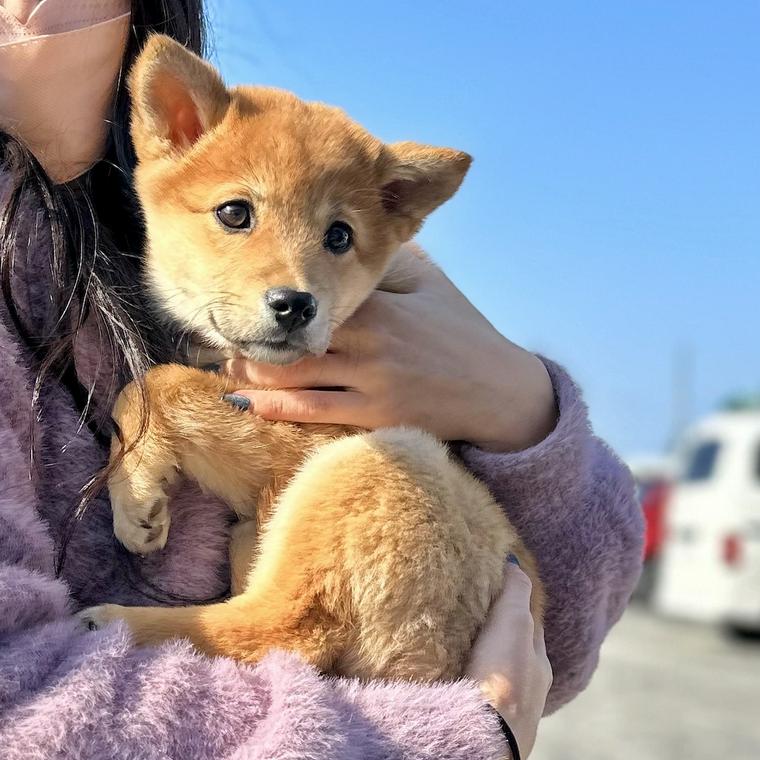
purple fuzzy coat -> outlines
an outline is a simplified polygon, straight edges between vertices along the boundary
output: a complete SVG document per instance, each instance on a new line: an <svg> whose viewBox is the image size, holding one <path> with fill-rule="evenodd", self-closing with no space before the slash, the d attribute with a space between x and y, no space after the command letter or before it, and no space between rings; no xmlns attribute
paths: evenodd
<svg viewBox="0 0 760 760"><path fill-rule="evenodd" d="M100 496L72 536L62 578L53 577L54 550L81 485L106 461L107 453L84 428L78 433L78 414L65 388L51 383L44 388L34 434L37 465L30 474L31 393L34 374L27 349L21 345L4 306L0 306L0 756L7 760L111 758L359 759L434 758L438 760L503 758L508 753L493 713L486 708L475 684L466 681L428 686L325 678L292 654L276 652L254 667L198 655L183 641L151 649L133 649L126 629L119 624L96 632L83 631L70 613L83 606L104 601L148 605L168 592L202 600L220 593L227 587L228 510L187 485L174 498L172 531L165 551L141 561L126 557L114 541L107 495ZM638 575L641 553L642 522L629 473L605 444L593 436L579 391L560 368L548 362L561 413L556 430L538 446L516 454L493 454L464 445L460 453L467 466L488 485L537 558L549 598L545 624L547 650L555 673L547 713L566 702L586 686L595 668L602 639L621 614ZM26 297L29 315L44 307L46 241L31 233L15 272L14 290Z"/></svg>

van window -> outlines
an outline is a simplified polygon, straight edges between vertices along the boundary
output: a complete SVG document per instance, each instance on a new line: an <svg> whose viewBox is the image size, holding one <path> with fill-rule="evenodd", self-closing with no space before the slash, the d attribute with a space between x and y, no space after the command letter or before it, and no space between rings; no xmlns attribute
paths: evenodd
<svg viewBox="0 0 760 760"><path fill-rule="evenodd" d="M706 441L699 444L692 450L687 458L687 465L684 473L683 480L687 482L696 482L709 480L713 475L717 459L720 449L720 444L715 441Z"/></svg>

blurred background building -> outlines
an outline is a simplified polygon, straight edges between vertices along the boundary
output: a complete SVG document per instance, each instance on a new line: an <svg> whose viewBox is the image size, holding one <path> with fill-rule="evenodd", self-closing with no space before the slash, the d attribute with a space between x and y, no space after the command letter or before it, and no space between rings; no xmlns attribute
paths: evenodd
<svg viewBox="0 0 760 760"><path fill-rule="evenodd" d="M636 599L603 648L599 670L587 692L540 726L536 760L675 760L760 759L760 368L758 301L760 277L760 5L757 1L643 0L633 3L568 3L516 0L386 2L209 0L218 63L230 82L253 82L292 89L302 96L339 105L385 140L412 139L467 149L476 160L461 192L427 224L419 239L478 308L510 339L565 363L584 389L596 430L629 462L637 477L647 522L646 567Z"/></svg>

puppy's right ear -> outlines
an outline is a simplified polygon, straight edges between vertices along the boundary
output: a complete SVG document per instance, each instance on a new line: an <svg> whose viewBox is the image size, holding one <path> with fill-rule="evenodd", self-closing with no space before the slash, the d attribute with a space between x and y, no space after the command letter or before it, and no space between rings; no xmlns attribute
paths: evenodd
<svg viewBox="0 0 760 760"><path fill-rule="evenodd" d="M137 58L129 75L129 88L132 100L131 132L137 155L141 161L180 155L189 149L201 136L220 122L228 109L230 96L218 72L209 64L168 36L153 35Z"/></svg>

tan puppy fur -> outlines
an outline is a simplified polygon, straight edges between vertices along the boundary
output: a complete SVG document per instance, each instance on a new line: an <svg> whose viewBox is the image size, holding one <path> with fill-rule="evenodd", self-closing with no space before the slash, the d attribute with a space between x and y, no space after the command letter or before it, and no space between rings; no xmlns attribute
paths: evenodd
<svg viewBox="0 0 760 760"><path fill-rule="evenodd" d="M363 677L398 677L422 680L459 677L476 633L501 586L506 555L513 551L533 582L532 610L540 619L545 600L535 564L489 492L458 463L441 443L419 430L393 429L365 432L345 427L268 422L225 403L226 381L216 375L177 365L164 365L123 391L112 413L117 424L109 483L116 536L133 552L144 553L164 547L170 524L166 486L179 476L196 480L206 491L222 497L241 518L231 544L232 598L223 604L182 608L100 606L81 613L91 623L125 618L139 644L154 644L173 637L187 637L202 652L255 662L273 647L292 649L325 671ZM149 231L146 264L149 285L163 313L208 345L263 361L286 362L327 350L332 333L383 279L395 250L414 235L426 216L455 192L470 164L467 154L408 143L384 145L335 108L304 102L285 92L249 87L226 89L215 70L166 37L153 37L131 71L133 136L139 160L136 181ZM316 311L307 322L287 331L273 316L266 293L282 286L312 295ZM242 229L225 229L216 210L235 200L250 209L250 224ZM336 221L351 228L351 247L337 254L326 249L326 233Z"/></svg>

